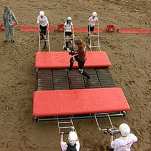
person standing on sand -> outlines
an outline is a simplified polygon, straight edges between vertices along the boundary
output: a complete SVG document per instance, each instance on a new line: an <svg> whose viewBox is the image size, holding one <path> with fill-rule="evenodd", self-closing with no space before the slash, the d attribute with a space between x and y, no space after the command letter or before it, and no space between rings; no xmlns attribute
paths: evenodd
<svg viewBox="0 0 151 151"><path fill-rule="evenodd" d="M37 18L37 23L39 27L40 31L40 36L42 41L43 39L46 40L47 38L47 32L49 27L49 23L48 19L45 15L44 11L40 11L39 14L39 16Z"/></svg>
<svg viewBox="0 0 151 151"><path fill-rule="evenodd" d="M113 135L111 139L112 139L111 142L111 150L116 151L129 151L131 150L131 146L136 142L137 142L138 139L137 138L134 134L130 133L130 129L128 125L124 123L123 123L119 126L119 130L121 134L121 137L117 138L118 139L113 140Z"/></svg>
<svg viewBox="0 0 151 151"><path fill-rule="evenodd" d="M67 17L66 22L64 24L64 37L66 40L65 41L64 48L65 50L70 47L69 46L69 45L72 40L73 40L72 37L73 35L74 37L73 33L74 35L73 31L74 32L73 26L72 19L71 17Z"/></svg>
<svg viewBox="0 0 151 151"><path fill-rule="evenodd" d="M95 12L91 13L93 14L88 18L88 37L89 35L89 34L93 34L95 26L98 21L97 13Z"/></svg>
<svg viewBox="0 0 151 151"><path fill-rule="evenodd" d="M11 9L9 7L5 6L3 15L3 19L5 31L5 38L4 42L9 42L9 41L13 43L14 43L14 38L13 40L14 34L14 27L12 27L16 24L18 24L15 16Z"/></svg>

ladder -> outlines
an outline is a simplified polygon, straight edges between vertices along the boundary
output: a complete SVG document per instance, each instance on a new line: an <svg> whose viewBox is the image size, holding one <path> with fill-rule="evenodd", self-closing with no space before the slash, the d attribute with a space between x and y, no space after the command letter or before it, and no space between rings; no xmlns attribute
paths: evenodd
<svg viewBox="0 0 151 151"><path fill-rule="evenodd" d="M100 33L99 28L99 24L98 22L96 26L97 28L97 32L95 33L91 33L89 29L89 37L88 35L89 41L89 47L92 52L93 47L94 48L98 48L100 51ZM96 37L97 39L97 43L96 44L93 42ZM94 44L93 45L93 43L94 43Z"/></svg>
<svg viewBox="0 0 151 151"><path fill-rule="evenodd" d="M44 42L44 46L43 49L45 49L47 45L48 42L48 49L50 52L50 43L49 32L50 34L49 30L49 26L48 24L47 30L46 39L42 39L41 41L40 28L39 29L39 52L41 49L41 42L43 41Z"/></svg>
<svg viewBox="0 0 151 151"><path fill-rule="evenodd" d="M58 124L59 134L64 133L64 134L68 134L71 130L75 131L74 122L73 124L72 118L70 118L65 120L63 119L58 119Z"/></svg>
<svg viewBox="0 0 151 151"><path fill-rule="evenodd" d="M102 113L98 113L94 115L97 126L99 131L103 131L105 134L109 133L111 135L118 134L119 132L119 130L113 126L113 125L110 115L108 113L100 114ZM106 116L109 122L109 126L106 128L102 128L101 123L99 121L98 117L100 117L100 115L103 115L105 118Z"/></svg>

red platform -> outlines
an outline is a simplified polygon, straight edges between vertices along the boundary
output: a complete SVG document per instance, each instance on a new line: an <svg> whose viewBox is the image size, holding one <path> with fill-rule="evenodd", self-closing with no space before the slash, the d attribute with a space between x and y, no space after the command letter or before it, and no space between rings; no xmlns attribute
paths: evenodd
<svg viewBox="0 0 151 151"><path fill-rule="evenodd" d="M119 33L123 33L132 34L147 34L151 33L151 29L139 28L124 28L122 29L123 28L119 29Z"/></svg>
<svg viewBox="0 0 151 151"><path fill-rule="evenodd" d="M65 68L69 67L69 65L70 55L66 52L62 51L58 52L54 51L48 52L42 52L38 51L36 54L35 65L36 68ZM111 63L106 53L107 52L99 51L100 52L94 51L92 52L88 51L86 55L87 55L87 59L85 65L85 67L90 68L94 68L107 67L111 66ZM77 67L77 64L75 64L74 67Z"/></svg>
<svg viewBox="0 0 151 151"><path fill-rule="evenodd" d="M81 115L99 113L110 113L130 110L130 108L127 101L121 88L96 88L92 89L86 89L66 90L57 90L39 91L35 91L33 95L33 116L36 117L60 116L73 115Z"/></svg>

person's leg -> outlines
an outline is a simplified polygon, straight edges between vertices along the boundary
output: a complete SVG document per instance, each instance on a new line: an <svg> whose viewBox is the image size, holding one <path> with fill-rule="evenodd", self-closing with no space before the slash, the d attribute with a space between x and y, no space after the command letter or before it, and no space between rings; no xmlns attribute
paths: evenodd
<svg viewBox="0 0 151 151"><path fill-rule="evenodd" d="M74 61L73 57L71 57L70 60L70 65L69 70L72 70L73 65Z"/></svg>
<svg viewBox="0 0 151 151"><path fill-rule="evenodd" d="M43 28L44 40L48 39L47 38L47 26L44 26Z"/></svg>
<svg viewBox="0 0 151 151"><path fill-rule="evenodd" d="M39 30L40 34L40 40L43 40L44 39L43 32L43 27L40 25L39 29L40 27L40 32Z"/></svg>
<svg viewBox="0 0 151 151"><path fill-rule="evenodd" d="M5 27L5 38L4 42L8 42L9 40L9 28L7 27Z"/></svg>
<svg viewBox="0 0 151 151"><path fill-rule="evenodd" d="M13 26L11 26L9 31L10 37L11 42L14 42L14 30Z"/></svg>
<svg viewBox="0 0 151 151"><path fill-rule="evenodd" d="M90 25L88 25L88 37L90 33Z"/></svg>
<svg viewBox="0 0 151 151"><path fill-rule="evenodd" d="M90 29L91 34L95 33L94 32L94 26L91 26Z"/></svg>
<svg viewBox="0 0 151 151"><path fill-rule="evenodd" d="M78 65L79 71L81 74L89 79L90 79L90 78L89 74L85 71L84 72L84 67L85 61L82 61L78 59Z"/></svg>

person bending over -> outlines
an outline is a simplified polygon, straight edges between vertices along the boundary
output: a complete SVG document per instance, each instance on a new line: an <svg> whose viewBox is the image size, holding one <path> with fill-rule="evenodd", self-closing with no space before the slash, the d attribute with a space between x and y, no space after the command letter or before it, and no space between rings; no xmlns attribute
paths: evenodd
<svg viewBox="0 0 151 151"><path fill-rule="evenodd" d="M84 43L83 44L82 40L75 40L75 46L77 46L77 47L76 51L75 48L72 50L68 49L66 50L70 52L69 53L71 56L70 61L70 65L69 70L72 70L73 65L75 61L78 63L78 69L81 74L85 76L89 79L90 79L90 77L87 72L84 71L84 67L86 60L86 47Z"/></svg>

